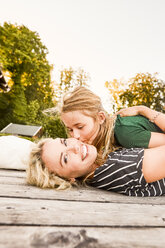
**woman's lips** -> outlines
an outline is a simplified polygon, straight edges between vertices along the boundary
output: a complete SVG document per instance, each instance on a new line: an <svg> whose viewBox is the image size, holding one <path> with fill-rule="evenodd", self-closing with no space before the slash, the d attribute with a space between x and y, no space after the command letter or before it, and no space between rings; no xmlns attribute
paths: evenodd
<svg viewBox="0 0 165 248"><path fill-rule="evenodd" d="M87 145L83 144L82 147L82 160L83 160L87 157L88 153Z"/></svg>

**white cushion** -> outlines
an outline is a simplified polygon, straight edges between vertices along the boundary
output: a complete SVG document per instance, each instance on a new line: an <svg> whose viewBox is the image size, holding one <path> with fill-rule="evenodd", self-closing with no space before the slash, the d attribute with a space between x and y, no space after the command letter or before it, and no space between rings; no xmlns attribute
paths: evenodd
<svg viewBox="0 0 165 248"><path fill-rule="evenodd" d="M14 136L1 136L0 139L0 168L11 169L26 170L29 161L29 157L33 142L30 141L25 139Z"/></svg>

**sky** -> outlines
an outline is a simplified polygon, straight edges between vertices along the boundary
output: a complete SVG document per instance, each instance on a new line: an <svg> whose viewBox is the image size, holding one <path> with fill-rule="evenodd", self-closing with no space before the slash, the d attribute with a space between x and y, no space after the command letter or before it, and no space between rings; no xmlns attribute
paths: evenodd
<svg viewBox="0 0 165 248"><path fill-rule="evenodd" d="M165 80L165 0L13 0L0 0L0 25L3 25L4 21L21 25L25 25L31 30L38 33L43 43L48 49L49 53L47 58L50 63L54 65L52 79L58 82L59 72L62 68L67 68L72 67L76 70L81 68L90 75L90 86L93 91L102 97L103 104L107 104L107 91L104 85L106 81L122 78L126 80L141 72L146 73L146 72L153 73L158 72L159 78Z"/></svg>

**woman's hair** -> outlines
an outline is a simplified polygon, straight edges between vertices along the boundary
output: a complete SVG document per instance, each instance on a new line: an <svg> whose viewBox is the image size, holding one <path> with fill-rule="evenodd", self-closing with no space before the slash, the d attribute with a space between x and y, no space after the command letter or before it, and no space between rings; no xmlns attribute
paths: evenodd
<svg viewBox="0 0 165 248"><path fill-rule="evenodd" d="M102 110L105 114L105 118L106 116L104 123L100 125L100 129L96 137L92 143L97 149L98 153L98 156L97 163L100 164L104 161L107 155L112 151L116 149L115 147L114 130L114 125L116 118L116 116L109 116L109 115L105 110L102 105L100 97L98 96L88 89L82 86L80 86L75 88L72 92L66 93L63 98L63 102L60 111L61 114L73 111L82 111L82 113L93 118L97 122L98 114Z"/></svg>
<svg viewBox="0 0 165 248"><path fill-rule="evenodd" d="M44 147L45 142L46 142L52 139L49 138L41 140L33 146L30 156L30 160L29 165L27 169L27 183L43 188L51 188L62 189L71 188L71 183L68 181L62 178L61 178L54 173L49 171L47 167L45 165L42 159L43 145Z"/></svg>

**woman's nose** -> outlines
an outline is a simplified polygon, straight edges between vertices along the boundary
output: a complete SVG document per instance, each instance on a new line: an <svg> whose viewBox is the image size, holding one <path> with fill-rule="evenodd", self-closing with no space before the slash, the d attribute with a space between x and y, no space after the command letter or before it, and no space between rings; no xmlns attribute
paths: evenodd
<svg viewBox="0 0 165 248"><path fill-rule="evenodd" d="M70 151L72 151L77 154L77 152L78 154L80 150L80 146L76 144L72 144L74 145L70 145L67 150Z"/></svg>

